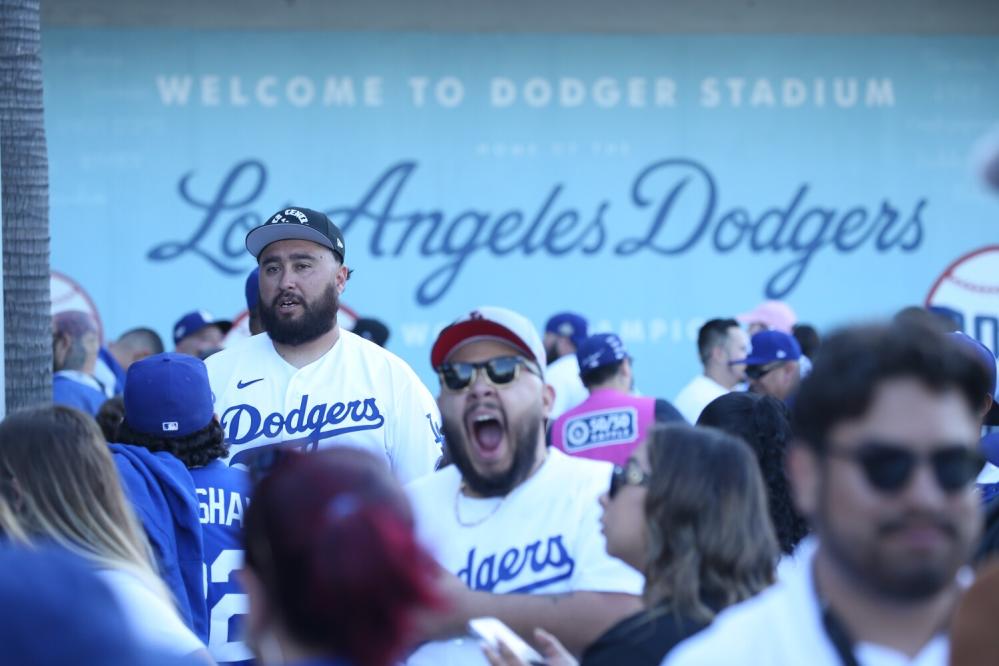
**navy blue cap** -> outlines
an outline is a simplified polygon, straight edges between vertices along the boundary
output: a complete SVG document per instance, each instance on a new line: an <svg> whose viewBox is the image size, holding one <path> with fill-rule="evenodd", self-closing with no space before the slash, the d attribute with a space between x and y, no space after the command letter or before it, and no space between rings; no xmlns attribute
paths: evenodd
<svg viewBox="0 0 999 666"><path fill-rule="evenodd" d="M173 333L173 337L175 345L179 343L182 339L199 331L203 328L210 325L216 326L221 330L223 334L228 333L232 326L231 321L225 320L217 320L209 313L202 310L198 310L186 314L181 317L174 326Z"/></svg>
<svg viewBox="0 0 999 666"><path fill-rule="evenodd" d="M294 239L310 241L329 248L343 264L345 253L344 239L340 229L324 213L303 207L289 207L274 214L263 224L253 229L247 234L245 242L247 249L257 259L266 246L277 241Z"/></svg>
<svg viewBox="0 0 999 666"><path fill-rule="evenodd" d="M576 353L581 374L618 362L629 357L619 336L612 333L602 333L593 335L585 339L579 346Z"/></svg>
<svg viewBox="0 0 999 666"><path fill-rule="evenodd" d="M0 643L3 647L3 662L15 664L93 664L129 666L151 663L128 629L129 624L109 590L86 561L67 552L49 547L26 549L7 545L0 548L0 607L6 609L0 627Z"/></svg>
<svg viewBox="0 0 999 666"><path fill-rule="evenodd" d="M570 339L577 349L587 337L587 320L579 314L568 312L563 312L552 316L546 324L545 332L552 333L559 336L565 337Z"/></svg>
<svg viewBox="0 0 999 666"><path fill-rule="evenodd" d="M174 438L185 436L205 428L211 421L214 415L214 400L204 362L190 355L175 353L160 353L135 362L128 368L124 395L125 419L129 426L139 432L155 437Z"/></svg>
<svg viewBox="0 0 999 666"><path fill-rule="evenodd" d="M985 416L984 425L999 425L999 404L996 400L997 378L996 356L984 345L974 338L969 336L962 332L953 332L948 335L962 348L975 357L985 369L988 376L989 391L993 398L993 403L991 408Z"/></svg>
<svg viewBox="0 0 999 666"><path fill-rule="evenodd" d="M744 359L731 361L729 364L764 365L779 361L791 361L800 359L802 355L800 344L792 335L776 330L766 330L758 332L751 337L751 349L748 357Z"/></svg>
<svg viewBox="0 0 999 666"><path fill-rule="evenodd" d="M379 320L374 318L362 318L356 319L352 332L380 346L384 347L390 337L390 332L387 326Z"/></svg>
<svg viewBox="0 0 999 666"><path fill-rule="evenodd" d="M245 283L245 297L247 309L252 310L256 308L259 302L260 295L259 286L259 267L253 269L248 276Z"/></svg>

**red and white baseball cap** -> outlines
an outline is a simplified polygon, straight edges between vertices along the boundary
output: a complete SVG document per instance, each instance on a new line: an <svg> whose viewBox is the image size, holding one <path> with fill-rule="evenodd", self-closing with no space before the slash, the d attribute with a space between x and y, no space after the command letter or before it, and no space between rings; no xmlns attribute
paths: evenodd
<svg viewBox="0 0 999 666"><path fill-rule="evenodd" d="M498 340L511 345L522 352L526 358L535 361L543 373L545 365L545 352L541 338L531 321L522 315L506 308L491 306L481 306L442 330L432 348L431 355L431 365L436 368L446 361L449 356L462 346L480 340Z"/></svg>

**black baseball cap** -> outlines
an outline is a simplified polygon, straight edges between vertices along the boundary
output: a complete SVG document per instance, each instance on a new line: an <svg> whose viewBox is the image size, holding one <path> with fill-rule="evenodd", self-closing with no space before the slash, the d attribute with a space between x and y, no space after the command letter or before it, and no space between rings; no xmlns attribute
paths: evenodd
<svg viewBox="0 0 999 666"><path fill-rule="evenodd" d="M245 243L248 251L257 259L266 246L276 241L295 239L311 241L328 248L336 254L342 263L344 259L345 249L342 232L325 214L311 209L299 207L289 207L274 214L262 225L253 229L247 234Z"/></svg>

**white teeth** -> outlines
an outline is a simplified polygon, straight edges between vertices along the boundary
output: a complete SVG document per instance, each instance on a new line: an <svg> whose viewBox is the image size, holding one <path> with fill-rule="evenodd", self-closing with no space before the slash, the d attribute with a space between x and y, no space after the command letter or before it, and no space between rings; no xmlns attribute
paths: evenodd
<svg viewBox="0 0 999 666"><path fill-rule="evenodd" d="M481 422L495 420L495 418L491 416L487 415L479 415L479 416L475 418L475 422Z"/></svg>

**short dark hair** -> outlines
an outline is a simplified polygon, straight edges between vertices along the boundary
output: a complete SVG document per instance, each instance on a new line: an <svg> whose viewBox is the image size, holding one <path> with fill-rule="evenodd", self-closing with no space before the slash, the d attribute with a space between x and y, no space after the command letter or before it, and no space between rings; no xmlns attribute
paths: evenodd
<svg viewBox="0 0 999 666"><path fill-rule="evenodd" d="M117 341L119 343L132 348L143 348L148 350L153 354L163 353L165 348L162 339L155 331L150 328L144 327L138 327L129 330L120 335Z"/></svg>
<svg viewBox="0 0 999 666"><path fill-rule="evenodd" d="M697 344L699 355L702 363L706 363L710 357L713 349L725 343L730 329L734 327L739 327L739 323L735 319L729 318L716 318L708 321L699 328Z"/></svg>
<svg viewBox="0 0 999 666"><path fill-rule="evenodd" d="M166 451L182 461L187 468L201 467L219 458L227 456L229 448L224 439L224 430L215 418L205 427L188 435L175 438L164 438L137 431L124 419L118 427L116 443L129 444L140 446L155 452Z"/></svg>
<svg viewBox="0 0 999 666"><path fill-rule="evenodd" d="M614 363L598 367L598 368L581 373L580 378L585 388L590 389L591 387L600 385L606 382L616 375L620 369L624 361L623 359Z"/></svg>
<svg viewBox="0 0 999 666"><path fill-rule="evenodd" d="M884 381L899 378L915 378L934 391L956 389L966 401L970 410L977 411L989 386L985 370L972 356L939 331L923 326L896 322L891 324L849 328L836 332L826 340L810 374L803 380L792 413L792 430L801 442L819 451L823 451L829 431L837 424L845 420L861 417L867 412L878 384Z"/></svg>

